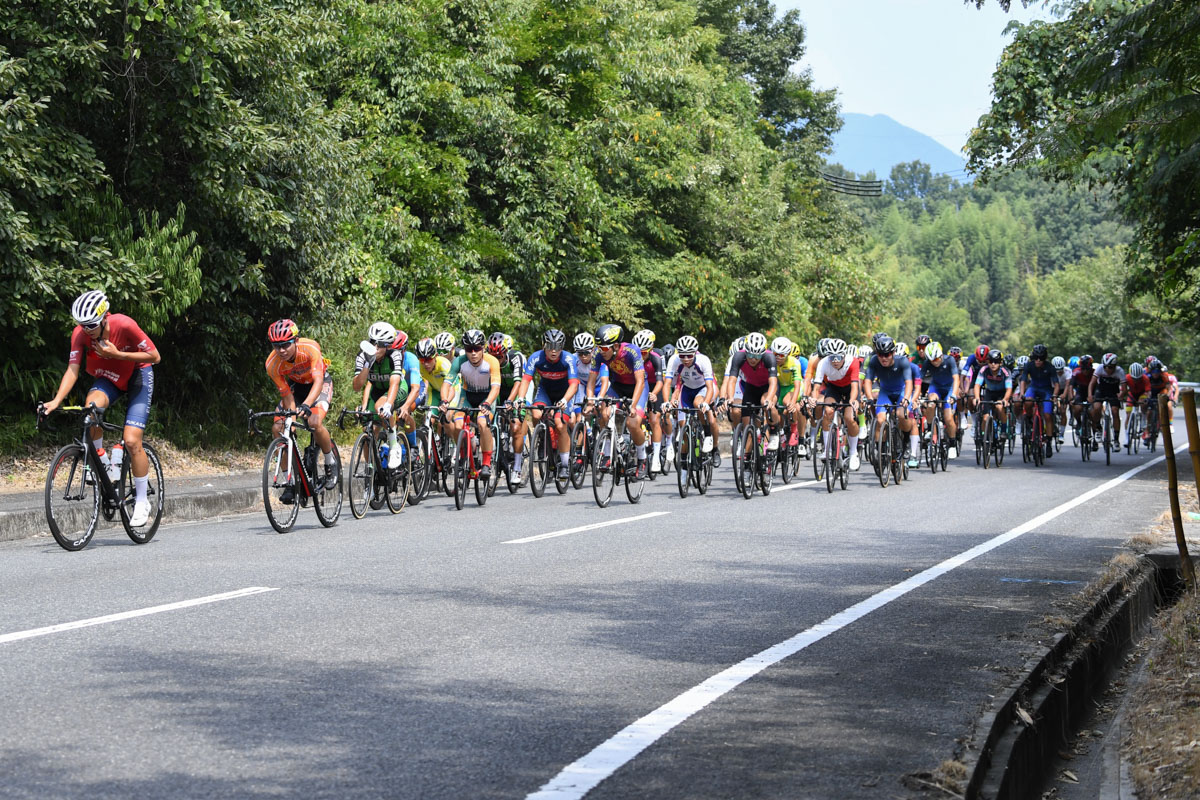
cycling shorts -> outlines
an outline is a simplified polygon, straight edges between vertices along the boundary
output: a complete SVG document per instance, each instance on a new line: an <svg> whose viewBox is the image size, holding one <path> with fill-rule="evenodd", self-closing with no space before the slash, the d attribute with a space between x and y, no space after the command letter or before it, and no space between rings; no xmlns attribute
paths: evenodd
<svg viewBox="0 0 1200 800"><path fill-rule="evenodd" d="M333 386L331 378L326 374L321 390L316 401L311 407L311 416L315 421L320 422L328 411L332 402ZM288 382L297 408L305 401L312 389L312 384L294 383ZM276 411L283 411L283 406L282 402L276 406ZM274 421L279 422L283 418L277 417Z"/></svg>
<svg viewBox="0 0 1200 800"><path fill-rule="evenodd" d="M1052 390L1048 389L1041 389L1033 387L1028 387L1024 396L1025 400L1040 401L1043 413L1048 414L1052 413L1053 408L1053 404L1051 400Z"/></svg>
<svg viewBox="0 0 1200 800"><path fill-rule="evenodd" d="M988 402L999 402L1003 400L1008 390L990 390L986 389L981 392L981 400Z"/></svg>
<svg viewBox="0 0 1200 800"><path fill-rule="evenodd" d="M610 382L605 396L618 399L633 399L633 393L634 385L630 384L622 384L614 382ZM645 415L648 401L649 393L648 389L644 386L640 396L633 404L632 410L642 419Z"/></svg>
<svg viewBox="0 0 1200 800"><path fill-rule="evenodd" d="M685 386L683 386L680 392L680 406L684 408L696 408L695 400L697 396L702 396L706 390L706 386L695 389Z"/></svg>
<svg viewBox="0 0 1200 800"><path fill-rule="evenodd" d="M534 396L533 401L534 405L541 404L547 406L552 406L561 400L566 391L566 385L560 389L556 387L547 387L545 383L540 383ZM583 393L577 389L571 401L567 404L566 409L569 413L574 413L579 410L580 406L579 398ZM548 389L553 389L553 391L548 391Z"/></svg>
<svg viewBox="0 0 1200 800"><path fill-rule="evenodd" d="M849 404L851 395L851 386L839 386L832 384L820 384L823 397L827 400L831 400L836 403Z"/></svg>
<svg viewBox="0 0 1200 800"><path fill-rule="evenodd" d="M153 367L148 364L135 370L128 381L127 389L124 393L107 378L97 377L90 390L100 390L108 399L110 405L123 394L127 394L127 409L124 425L144 430L148 422L154 387L154 376Z"/></svg>
<svg viewBox="0 0 1200 800"><path fill-rule="evenodd" d="M953 383L949 384L941 385L934 383L929 386L928 395L937 397L943 400L942 407L945 409L953 409L955 406L955 398L953 395Z"/></svg>
<svg viewBox="0 0 1200 800"><path fill-rule="evenodd" d="M886 393L881 391L875 401L875 414L881 414L886 413L889 406L899 406L904 397L903 391L895 393ZM903 410L899 410L898 413L903 414Z"/></svg>

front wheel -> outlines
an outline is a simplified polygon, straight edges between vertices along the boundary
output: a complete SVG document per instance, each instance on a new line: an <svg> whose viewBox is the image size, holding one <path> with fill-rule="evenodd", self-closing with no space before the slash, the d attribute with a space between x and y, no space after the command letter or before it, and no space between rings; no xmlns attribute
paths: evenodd
<svg viewBox="0 0 1200 800"><path fill-rule="evenodd" d="M351 470L348 477L348 489L351 512L355 519L362 519L375 492L374 479L374 468L371 451L371 437L364 432L356 440L351 452Z"/></svg>
<svg viewBox="0 0 1200 800"><path fill-rule="evenodd" d="M454 464L454 470L452 482L453 494L457 510L462 510L465 505L467 486L470 480L472 455L470 451L469 433L465 427L458 435L457 446L457 458Z"/></svg>
<svg viewBox="0 0 1200 800"><path fill-rule="evenodd" d="M569 459L570 481L572 486L577 490L582 488L588 466L588 453L587 448L588 428L586 423L581 420L572 427L570 442Z"/></svg>
<svg viewBox="0 0 1200 800"><path fill-rule="evenodd" d="M64 550L77 551L85 547L94 536L100 513L99 492L96 478L92 475L84 447L78 444L64 445L55 455L48 472L45 484L45 504L48 524L55 540Z"/></svg>
<svg viewBox="0 0 1200 800"><path fill-rule="evenodd" d="M268 447L264 461L262 484L265 510L271 525L279 533L287 533L295 523L298 514L301 489L298 477L298 459L295 458L287 438L280 436L273 440Z"/></svg>
<svg viewBox="0 0 1200 800"><path fill-rule="evenodd" d="M549 438L546 426L539 423L533 430L531 444L531 449L528 454L530 478L530 487L534 497L541 498L544 494L548 476L547 471L548 467L547 452L549 448Z"/></svg>
<svg viewBox="0 0 1200 800"><path fill-rule="evenodd" d="M678 490L681 498L686 498L689 492L691 481L695 479L691 477L693 452L693 442L690 430L686 429L679 434L679 450L676 460L676 473Z"/></svg>
<svg viewBox="0 0 1200 800"><path fill-rule="evenodd" d="M122 499L120 510L123 525L127 534L132 541L138 544L144 544L150 541L156 533L162 518L164 502L164 481L160 462L157 453L151 445L143 442L143 448L147 456L149 464L147 493L146 498L152 505L151 515L144 526L137 528L131 526L130 522L136 502L135 482L131 470L131 459L126 459L122 466L122 477L118 489Z"/></svg>
<svg viewBox="0 0 1200 800"><path fill-rule="evenodd" d="M639 503L644 487L646 481L645 477L639 480L634 478L638 465L634 459L631 472L627 466L623 481L625 486L625 490L628 500L633 504ZM628 446L632 449L632 443Z"/></svg>
<svg viewBox="0 0 1200 800"><path fill-rule="evenodd" d="M333 475L337 477L331 486L327 480L322 481L321 490L314 493L313 498L314 509L321 524L325 527L331 527L336 524L340 516L343 502L343 483L341 479L341 473L340 452L335 445L332 450L333 460ZM314 482L321 480L313 475Z"/></svg>
<svg viewBox="0 0 1200 800"><path fill-rule="evenodd" d="M615 469L613 452L614 446L612 429L605 427L597 436L593 448L592 463L591 467L594 496L599 507L607 507L612 497L615 486Z"/></svg>
<svg viewBox="0 0 1200 800"><path fill-rule="evenodd" d="M384 470L386 477L386 503L390 512L395 515L402 510L412 495L413 457L413 449L407 440L398 441L398 445L403 451L400 463L394 468Z"/></svg>

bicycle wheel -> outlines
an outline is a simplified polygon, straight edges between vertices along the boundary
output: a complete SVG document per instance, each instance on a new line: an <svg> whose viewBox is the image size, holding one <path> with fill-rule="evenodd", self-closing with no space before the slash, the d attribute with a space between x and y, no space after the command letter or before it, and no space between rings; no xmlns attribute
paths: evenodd
<svg viewBox="0 0 1200 800"><path fill-rule="evenodd" d="M1081 444L1080 448L1082 461L1086 462L1090 460L1091 454L1091 441L1090 418L1085 413L1080 425L1080 432L1079 436Z"/></svg>
<svg viewBox="0 0 1200 800"><path fill-rule="evenodd" d="M925 457L927 466L931 469L931 473L936 473L940 461L938 453L942 443L943 431L940 420L935 412L935 418L934 422L930 427L930 438L926 446Z"/></svg>
<svg viewBox="0 0 1200 800"><path fill-rule="evenodd" d="M823 441L823 432L820 426L820 418L813 419L813 430L812 441L810 445L810 453L813 464L814 477L816 481L823 480L824 474L825 460L822 453L818 453L817 443Z"/></svg>
<svg viewBox="0 0 1200 800"><path fill-rule="evenodd" d="M439 480L443 491L449 497L453 497L456 492L455 480L458 450L456 440L451 440L444 434L440 440L441 442L438 461L440 469Z"/></svg>
<svg viewBox="0 0 1200 800"><path fill-rule="evenodd" d="M412 505L417 505L426 497L433 482L429 457L427 437L419 430L416 434L416 445L409 448L410 489L408 503Z"/></svg>
<svg viewBox="0 0 1200 800"><path fill-rule="evenodd" d="M892 427L896 424L890 417L885 423L882 429L878 431L880 438L873 448L876 455L875 472L882 488L886 488L890 480L892 453Z"/></svg>
<svg viewBox="0 0 1200 800"><path fill-rule="evenodd" d="M341 476L340 452L335 445L332 450L335 474L338 478L332 487L322 484L322 489L314 494L313 499L314 510L321 524L325 527L331 527L336 524L340 516L343 502L343 483Z"/></svg>
<svg viewBox="0 0 1200 800"><path fill-rule="evenodd" d="M510 494L514 494L520 489L520 483L521 473L529 471L529 459L531 451L531 439L530 435L527 431L523 436L522 441L522 454L525 456L522 463L522 469L519 471L515 470L511 464L505 475L506 485Z"/></svg>
<svg viewBox="0 0 1200 800"><path fill-rule="evenodd" d="M613 455L614 446L612 430L605 426L597 436L593 447L592 462L592 481L594 496L599 507L607 507L612 497L615 486L614 461Z"/></svg>
<svg viewBox="0 0 1200 800"><path fill-rule="evenodd" d="M943 427L940 432L942 436L941 444L938 450L939 465L939 469L944 472L947 470L949 457L949 449L953 443L956 448L961 448L961 442L958 437L961 433L961 429L957 430L955 437L947 437L945 434L945 428Z"/></svg>
<svg viewBox="0 0 1200 800"><path fill-rule="evenodd" d="M678 491L681 498L687 497L691 483L694 479L691 474L692 470L691 461L694 449L693 447L692 434L687 426L679 433L679 450L676 460L676 474Z"/></svg>
<svg viewBox="0 0 1200 800"><path fill-rule="evenodd" d="M151 515L144 526L137 528L130 526L130 520L133 514L136 498L135 482L131 470L131 459L126 459L122 465L122 475L118 488L122 501L120 510L123 526L129 538L137 544L146 544L154 537L160 524L163 512L164 496L164 483L160 460L154 448L150 444L142 442L148 461L148 474L147 496L152 508Z"/></svg>
<svg viewBox="0 0 1200 800"><path fill-rule="evenodd" d="M348 477L350 508L355 519L362 519L374 494L374 468L371 456L372 438L364 432L356 439L351 456L351 469Z"/></svg>
<svg viewBox="0 0 1200 800"><path fill-rule="evenodd" d="M386 480L385 495L387 507L392 514L397 514L402 510L412 494L413 456L413 449L407 441L403 440L397 444L403 449L400 463L394 468L385 470Z"/></svg>
<svg viewBox="0 0 1200 800"><path fill-rule="evenodd" d="M547 452L549 445L547 429L544 423L538 423L533 430L531 438L531 449L528 455L530 488L535 497L540 498L544 495L547 478Z"/></svg>
<svg viewBox="0 0 1200 800"><path fill-rule="evenodd" d="M774 474L779 458L780 448L773 450L763 447L765 428L759 432L758 438L759 446L764 448L758 452L757 484L764 497L770 494ZM769 432L765 434L769 438Z"/></svg>
<svg viewBox="0 0 1200 800"><path fill-rule="evenodd" d="M87 545L94 535L100 514L100 499L99 488L86 461L86 451L81 444L69 444L59 449L52 460L45 483L45 505L48 523L55 541L65 550L78 551Z"/></svg>
<svg viewBox="0 0 1200 800"><path fill-rule="evenodd" d="M994 420L989 416L984 424L984 435L977 448L977 463L982 463L983 469L988 469L993 446L994 430Z"/></svg>
<svg viewBox="0 0 1200 800"><path fill-rule="evenodd" d="M756 477L758 466L759 441L756 429L752 425L748 425L744 427L738 454L742 456L742 472L741 491L744 498L749 499L753 496L756 486Z"/></svg>
<svg viewBox="0 0 1200 800"><path fill-rule="evenodd" d="M1111 420L1106 411L1106 414L1103 419L1103 447L1105 454L1106 465L1111 465L1112 443L1112 433Z"/></svg>
<svg viewBox="0 0 1200 800"><path fill-rule="evenodd" d="M464 507L467 489L470 479L472 455L470 451L469 433L465 427L458 435L456 451L457 457L454 464L451 482L456 509L461 511Z"/></svg>
<svg viewBox="0 0 1200 800"><path fill-rule="evenodd" d="M996 468L1001 466L1005 456L1005 438L1000 430L999 425L994 425L996 440L992 449L992 453Z"/></svg>
<svg viewBox="0 0 1200 800"><path fill-rule="evenodd" d="M493 453L492 474L487 485L487 493L489 497L493 496L499 484L501 473L507 471L511 464L510 435L506 429L502 435L500 426L493 422L491 429L493 436Z"/></svg>
<svg viewBox="0 0 1200 800"><path fill-rule="evenodd" d="M586 423L581 420L573 426L571 433L569 460L570 481L572 486L577 490L582 488L588 465L587 438L588 430Z"/></svg>
<svg viewBox="0 0 1200 800"><path fill-rule="evenodd" d="M745 478L745 454L746 448L743 440L746 432L746 425L739 424L733 431L731 439L731 449L730 458L736 489L739 493L743 493L743 486Z"/></svg>
<svg viewBox="0 0 1200 800"><path fill-rule="evenodd" d="M892 480L898 487L902 481L907 479L909 474L908 460L905 454L905 448L904 433L900 430L898 422L893 421L891 428L892 442L891 447L892 453L891 464Z"/></svg>
<svg viewBox="0 0 1200 800"><path fill-rule="evenodd" d="M273 528L280 533L287 533L295 523L299 509L300 491L295 458L289 464L289 440L281 436L273 440L267 449L263 470L263 495L265 511ZM283 503L282 494L290 488L293 495L289 503Z"/></svg>
<svg viewBox="0 0 1200 800"><path fill-rule="evenodd" d="M1132 453L1136 454L1140 452L1141 437L1143 430L1141 416L1138 412L1131 416L1130 423L1130 428L1128 433L1130 440Z"/></svg>
<svg viewBox="0 0 1200 800"><path fill-rule="evenodd" d="M478 468L483 463L481 462L473 466L472 472L474 473L473 484L474 482L474 492L478 506L484 506L489 495L489 490L491 483L490 478L487 479L480 477ZM494 462L492 466L493 471L497 470ZM493 463L495 457L495 451L493 450ZM479 459L483 455L479 453Z"/></svg>
<svg viewBox="0 0 1200 800"><path fill-rule="evenodd" d="M838 420L831 424L829 445L826 451L825 482L826 480L827 493L832 493L835 480L837 479L837 472L840 467L842 443L841 434L841 424Z"/></svg>
<svg viewBox="0 0 1200 800"><path fill-rule="evenodd" d="M1044 461L1044 446L1042 424L1040 414L1035 414L1033 420L1033 430L1031 438L1031 448L1034 464L1039 467L1043 465ZM1085 438L1084 448L1088 450L1088 442Z"/></svg>
<svg viewBox="0 0 1200 800"><path fill-rule="evenodd" d="M645 478L639 480L634 478L633 475L637 468L636 461L632 465L632 471L627 469L624 476L625 491L630 503L635 504L639 503L646 482Z"/></svg>
<svg viewBox="0 0 1200 800"><path fill-rule="evenodd" d="M696 476L694 484L701 495L706 494L707 490L711 486L714 468L712 455L696 451L693 460L694 465L697 458L700 459L701 467L693 470Z"/></svg>

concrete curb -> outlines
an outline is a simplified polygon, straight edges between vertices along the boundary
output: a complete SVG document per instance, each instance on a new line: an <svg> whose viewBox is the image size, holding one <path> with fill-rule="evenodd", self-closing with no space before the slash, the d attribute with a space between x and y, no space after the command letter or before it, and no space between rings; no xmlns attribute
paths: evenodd
<svg viewBox="0 0 1200 800"><path fill-rule="evenodd" d="M175 494L167 493L164 502L163 523L200 520L248 510L256 506L261 509L262 497L261 488L244 488ZM42 508L37 510L0 511L0 541L9 541L49 534L45 512Z"/></svg>
<svg viewBox="0 0 1200 800"><path fill-rule="evenodd" d="M1000 694L992 711L985 715L967 745L965 761L970 775L963 797L991 800L1019 800L1038 795L1046 777L1046 770L1089 710L1091 701L1103 691L1135 641L1147 631L1149 622L1160 607L1171 572L1179 567L1177 555L1173 566L1157 557L1143 556L1137 567L1111 585L1070 630L1057 636L1047 652L1030 661L1021 680ZM1021 719L1018 707L1033 719L1032 726Z"/></svg>

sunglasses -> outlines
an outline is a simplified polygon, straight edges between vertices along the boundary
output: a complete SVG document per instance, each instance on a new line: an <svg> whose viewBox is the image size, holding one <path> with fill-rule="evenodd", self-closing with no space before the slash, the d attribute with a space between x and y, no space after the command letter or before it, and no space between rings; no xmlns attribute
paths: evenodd
<svg viewBox="0 0 1200 800"><path fill-rule="evenodd" d="M466 352L471 353L481 352L484 348L480 346L466 346L464 348Z"/></svg>
<svg viewBox="0 0 1200 800"><path fill-rule="evenodd" d="M80 326L87 332L92 332L100 328L103 324L103 320L89 325L84 325Z"/></svg>
<svg viewBox="0 0 1200 800"><path fill-rule="evenodd" d="M615 346L607 345L602 345L598 347L599 351L606 353L610 353L615 350Z"/></svg>
<svg viewBox="0 0 1200 800"><path fill-rule="evenodd" d="M395 342L379 341L381 340L367 339L373 346L380 347L388 347Z"/></svg>
<svg viewBox="0 0 1200 800"><path fill-rule="evenodd" d="M291 347L295 342L294 340L286 342L277 342L272 345L275 350L283 351Z"/></svg>
<svg viewBox="0 0 1200 800"><path fill-rule="evenodd" d="M679 354L679 356L681 360L686 359L690 360L695 358L695 354Z"/></svg>

